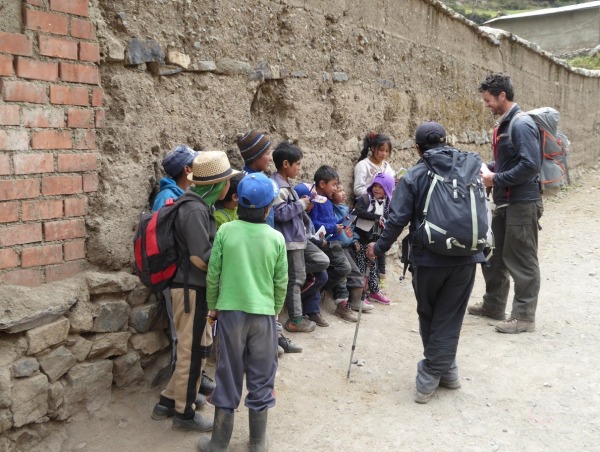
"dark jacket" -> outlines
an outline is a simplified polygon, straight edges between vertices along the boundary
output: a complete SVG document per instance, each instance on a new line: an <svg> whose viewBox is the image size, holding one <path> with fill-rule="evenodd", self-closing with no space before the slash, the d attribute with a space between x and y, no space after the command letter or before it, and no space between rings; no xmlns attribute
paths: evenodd
<svg viewBox="0 0 600 452"><path fill-rule="evenodd" d="M276 172L271 177L278 185L280 189L279 195L273 202L274 219L275 229L282 233L286 242L286 249L291 250L306 249L306 231L303 217L304 207L296 193L286 181Z"/></svg>
<svg viewBox="0 0 600 452"><path fill-rule="evenodd" d="M493 196L495 205L511 203L536 201L540 199L540 191L539 174L541 169L542 157L540 149L540 141L539 130L531 117L525 114L515 119L512 128L512 136L510 141L508 135L509 123L516 113L522 110L515 104L497 126L494 161L488 165L495 174Z"/></svg>
<svg viewBox="0 0 600 452"><path fill-rule="evenodd" d="M389 218L382 233L375 246L375 255L382 255L389 250L400 235L403 229L410 223L409 231L412 238L423 218L422 213L431 181L428 175L428 169L421 158L399 181L393 193L389 211ZM416 244L411 244L410 258L411 265L429 267L462 265L485 262L484 253L479 253L473 256L462 256L458 257L436 254Z"/></svg>

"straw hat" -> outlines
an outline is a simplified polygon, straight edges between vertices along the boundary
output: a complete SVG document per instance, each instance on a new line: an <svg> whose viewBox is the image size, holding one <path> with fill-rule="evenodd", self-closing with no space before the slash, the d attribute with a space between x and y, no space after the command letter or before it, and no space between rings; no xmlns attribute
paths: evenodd
<svg viewBox="0 0 600 452"><path fill-rule="evenodd" d="M195 185L212 185L230 178L240 172L232 169L226 153L221 151L204 151L194 158L192 168L192 172L188 176L188 180Z"/></svg>

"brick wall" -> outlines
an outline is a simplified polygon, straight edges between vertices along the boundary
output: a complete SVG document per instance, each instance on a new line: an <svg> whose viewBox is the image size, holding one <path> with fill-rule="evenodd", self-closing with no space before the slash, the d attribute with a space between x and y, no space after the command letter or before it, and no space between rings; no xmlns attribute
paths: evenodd
<svg viewBox="0 0 600 452"><path fill-rule="evenodd" d="M86 263L86 216L89 196L98 186L98 168L94 130L102 125L104 117L103 98L98 66L99 49L94 26L89 18L88 0L22 0L23 28L20 33L0 32L0 281L31 286L66 278L82 271Z"/></svg>

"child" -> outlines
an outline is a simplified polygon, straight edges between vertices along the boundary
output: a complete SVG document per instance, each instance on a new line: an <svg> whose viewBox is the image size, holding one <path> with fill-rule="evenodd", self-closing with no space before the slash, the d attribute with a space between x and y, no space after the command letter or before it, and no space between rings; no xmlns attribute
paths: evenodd
<svg viewBox="0 0 600 452"><path fill-rule="evenodd" d="M230 179L230 186L226 195L222 201L217 202L215 211L213 215L215 219L217 230L219 229L222 224L238 219L237 211L238 203L238 199L237 188L239 183L245 175L241 172Z"/></svg>
<svg viewBox="0 0 600 452"><path fill-rule="evenodd" d="M272 143L267 136L256 130L252 130L244 134L237 134L237 145L245 164L243 171L246 174L261 173L265 174L268 170L272 159L271 155ZM278 341L280 348L286 353L298 353L302 352L302 347L294 343L282 334L283 327L277 320ZM266 222L271 228L275 228L274 219L274 209L272 208L269 212Z"/></svg>
<svg viewBox="0 0 600 452"><path fill-rule="evenodd" d="M340 236L343 250L351 267L351 271L347 278L346 287L349 292L349 300L350 308L355 311L359 311L361 302L362 302L362 312L370 312L374 307L368 300L362 300L362 296L364 281L364 277L360 270L356 264L356 253L354 247L354 234L349 226ZM345 191L341 182L332 197L332 202L334 206L334 213L338 222L343 222L349 219L349 207L345 204L346 198ZM333 288L334 293L344 289L338 288Z"/></svg>
<svg viewBox="0 0 600 452"><path fill-rule="evenodd" d="M328 286L333 287L340 287L343 291L339 293L334 293L334 299L336 306L335 315L349 322L357 322L357 318L349 307L346 280L351 271L351 267L343 250L340 240L340 234L344 229L343 224L336 219L331 198L337 189L338 181L338 174L332 166L323 165L315 172L314 179L316 192L324 202L314 202L314 206L309 214L317 230L323 226L327 235L328 245L324 252L330 258L330 266L328 270L329 279Z"/></svg>
<svg viewBox="0 0 600 452"><path fill-rule="evenodd" d="M396 174L387 160L391 154L392 148L391 141L389 137L383 134L376 134L372 132L364 137L363 145L363 149L354 170L354 196L357 199L367 193L367 188L372 182L376 174L381 173L385 173L391 176L395 180ZM385 280L385 255L378 257L378 266L380 285L383 287ZM370 150L371 155L367 156Z"/></svg>
<svg viewBox="0 0 600 452"><path fill-rule="evenodd" d="M288 265L288 285L286 297L286 304L289 318L284 326L287 331L294 332L312 332L317 327L314 322L303 317L301 295L301 289L306 279L306 274L304 254L306 247L306 232L303 220L303 214L312 202L308 196L300 198L291 188L289 180L296 178L301 165L303 154L301 150L297 145L283 141L274 149L273 158L277 171L272 177L279 187L279 196L274 202L274 212L275 228L283 234L286 242Z"/></svg>
<svg viewBox="0 0 600 452"><path fill-rule="evenodd" d="M165 204L168 199L176 200L192 185L187 177L191 172L194 158L200 153L193 150L185 145L179 145L167 153L162 161L162 165L167 177L161 178L159 185L159 192L155 198L152 210L156 211Z"/></svg>
<svg viewBox="0 0 600 452"><path fill-rule="evenodd" d="M373 181L368 188L366 194L358 198L356 202L354 211L358 218L357 219L355 230L358 234L359 240L357 251L357 264L363 274L366 270L368 261L365 253L368 243L375 240L380 233L388 216L390 203L394 186L394 179L386 173L380 173L375 176ZM369 290L369 299L378 303L388 305L392 302L380 290L378 274L378 260L372 261L368 280Z"/></svg>
<svg viewBox="0 0 600 452"><path fill-rule="evenodd" d="M211 403L215 406L214 425L211 438L203 437L198 442L198 451L227 450L233 429L234 413L241 400L244 375L248 392L245 401L249 414L250 450L267 450L267 437L266 433L268 409L275 405L274 386L277 367L277 336L275 318L283 306L287 285L287 265L285 240L282 235L265 224L266 217L279 190L274 182L261 173L246 175L238 185L239 206L238 211L239 219L222 225L216 236L209 265L207 279L207 302L210 310L208 314L218 338L219 347L216 374L217 385L211 397Z"/></svg>

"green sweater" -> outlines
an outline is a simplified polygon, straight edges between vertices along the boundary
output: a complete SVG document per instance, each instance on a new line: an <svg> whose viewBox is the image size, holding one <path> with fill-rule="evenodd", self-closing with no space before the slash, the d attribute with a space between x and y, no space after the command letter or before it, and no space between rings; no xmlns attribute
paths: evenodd
<svg viewBox="0 0 600 452"><path fill-rule="evenodd" d="M219 228L212 247L207 276L207 303L209 309L240 311L252 314L274 315L279 313L284 303L287 289L288 275L286 245L283 236L265 223L251 223L240 220L225 223Z"/></svg>
<svg viewBox="0 0 600 452"><path fill-rule="evenodd" d="M237 211L237 207L233 209L223 208L216 209L213 215L215 219L217 229L219 229L222 224L238 219Z"/></svg>

